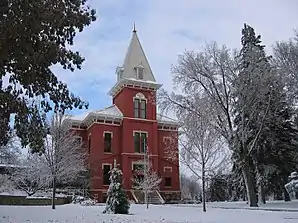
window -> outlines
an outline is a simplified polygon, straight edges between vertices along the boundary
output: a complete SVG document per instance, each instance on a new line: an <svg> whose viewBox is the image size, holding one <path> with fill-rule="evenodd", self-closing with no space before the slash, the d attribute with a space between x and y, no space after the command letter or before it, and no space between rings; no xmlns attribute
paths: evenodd
<svg viewBox="0 0 298 223"><path fill-rule="evenodd" d="M165 187L171 187L172 183L171 185L171 178L169 177L165 177Z"/></svg>
<svg viewBox="0 0 298 223"><path fill-rule="evenodd" d="M74 136L75 144L78 145L82 143L82 137L78 136Z"/></svg>
<svg viewBox="0 0 298 223"><path fill-rule="evenodd" d="M91 148L91 136L89 136L88 141L88 154L90 154Z"/></svg>
<svg viewBox="0 0 298 223"><path fill-rule="evenodd" d="M133 168L134 172L136 170L143 170L144 169L144 165L141 163L135 163L133 164Z"/></svg>
<svg viewBox="0 0 298 223"><path fill-rule="evenodd" d="M111 151L111 145L112 137L112 133L108 132L104 132L104 152L106 153L110 153Z"/></svg>
<svg viewBox="0 0 298 223"><path fill-rule="evenodd" d="M135 68L136 70L137 78L140 79L144 79L144 68L142 67L137 67Z"/></svg>
<svg viewBox="0 0 298 223"><path fill-rule="evenodd" d="M111 169L111 165L110 164L107 164L103 165L103 185L109 185L110 183L110 178L109 180L110 175L109 173Z"/></svg>
<svg viewBox="0 0 298 223"><path fill-rule="evenodd" d="M145 119L146 117L146 100L142 99L139 99L135 98L134 101L134 117L136 118L140 118Z"/></svg>
<svg viewBox="0 0 298 223"><path fill-rule="evenodd" d="M140 100L140 118L145 119L146 117L146 101L144 100Z"/></svg>
<svg viewBox="0 0 298 223"><path fill-rule="evenodd" d="M139 99L134 99L134 116L135 118L139 118Z"/></svg>
<svg viewBox="0 0 298 223"><path fill-rule="evenodd" d="M138 190L142 188L139 187L141 186L140 183L143 182L144 182L144 175L140 174L136 174L138 175L134 175L133 179L134 177L133 183L133 187L138 187Z"/></svg>
<svg viewBox="0 0 298 223"><path fill-rule="evenodd" d="M144 153L145 151L145 149L147 145L147 133L141 132L134 132L134 142L135 152L138 153Z"/></svg>
<svg viewBox="0 0 298 223"><path fill-rule="evenodd" d="M172 167L167 166L165 167L164 168L164 172L172 172Z"/></svg>

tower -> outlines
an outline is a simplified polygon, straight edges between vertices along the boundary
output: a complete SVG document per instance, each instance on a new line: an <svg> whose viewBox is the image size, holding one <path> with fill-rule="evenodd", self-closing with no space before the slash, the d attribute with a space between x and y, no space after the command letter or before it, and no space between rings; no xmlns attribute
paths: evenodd
<svg viewBox="0 0 298 223"><path fill-rule="evenodd" d="M117 81L108 93L113 97L113 102L122 112L124 117L137 118L151 120L156 120L156 109L155 100L156 92L162 85L157 83L147 58L145 54L137 34L135 27L132 33L132 37L125 57L123 65L116 68Z"/></svg>

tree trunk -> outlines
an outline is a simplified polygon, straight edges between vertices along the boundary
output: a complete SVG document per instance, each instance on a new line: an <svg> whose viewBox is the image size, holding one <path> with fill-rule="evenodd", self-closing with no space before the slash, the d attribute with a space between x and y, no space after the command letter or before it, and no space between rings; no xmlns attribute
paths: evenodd
<svg viewBox="0 0 298 223"><path fill-rule="evenodd" d="M245 164L240 168L242 169L242 173L244 178L247 195L249 205L251 206L249 207L258 207L257 200L257 198L255 190L255 183L253 177L253 176L248 165L249 164Z"/></svg>
<svg viewBox="0 0 298 223"><path fill-rule="evenodd" d="M291 201L291 199L289 194L285 188L286 187L283 187L284 201L287 202Z"/></svg>
<svg viewBox="0 0 298 223"><path fill-rule="evenodd" d="M262 204L266 204L266 200L265 191L263 186L262 183L258 186L258 198L260 199L258 199Z"/></svg>
<svg viewBox="0 0 298 223"><path fill-rule="evenodd" d="M257 167L257 177L258 193L258 199L257 199L259 203L266 204L265 191L264 187L264 183L263 174L261 173L265 172L262 170L264 169L263 165L257 163L256 165Z"/></svg>
<svg viewBox="0 0 298 223"><path fill-rule="evenodd" d="M281 187L280 190L275 191L274 196L274 200L282 200L283 199L282 197L282 193L281 189L282 191Z"/></svg>
<svg viewBox="0 0 298 223"><path fill-rule="evenodd" d="M148 193L147 189L145 189L144 198L144 199L146 206L147 210L149 208L149 204Z"/></svg>
<svg viewBox="0 0 298 223"><path fill-rule="evenodd" d="M56 188L56 177L54 177L53 180L53 184L52 199L52 209L55 209L55 202Z"/></svg>
<svg viewBox="0 0 298 223"><path fill-rule="evenodd" d="M203 208L203 212L206 212L206 196L205 181L205 167L203 162L202 169L202 198Z"/></svg>

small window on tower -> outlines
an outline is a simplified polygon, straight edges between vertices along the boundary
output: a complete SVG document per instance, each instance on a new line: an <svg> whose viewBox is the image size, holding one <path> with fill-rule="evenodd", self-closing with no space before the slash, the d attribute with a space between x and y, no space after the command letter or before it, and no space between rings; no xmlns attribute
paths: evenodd
<svg viewBox="0 0 298 223"><path fill-rule="evenodd" d="M144 67L138 66L140 67L136 67L136 74L138 79L144 79Z"/></svg>

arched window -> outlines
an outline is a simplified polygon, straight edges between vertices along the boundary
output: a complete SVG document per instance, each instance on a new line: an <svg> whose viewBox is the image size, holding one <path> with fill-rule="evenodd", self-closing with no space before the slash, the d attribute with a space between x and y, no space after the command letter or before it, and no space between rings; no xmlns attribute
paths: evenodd
<svg viewBox="0 0 298 223"><path fill-rule="evenodd" d="M147 101L145 97L142 93L137 93L133 100L134 104L134 116L135 118L139 118L146 119L146 107L147 107L146 105Z"/></svg>

